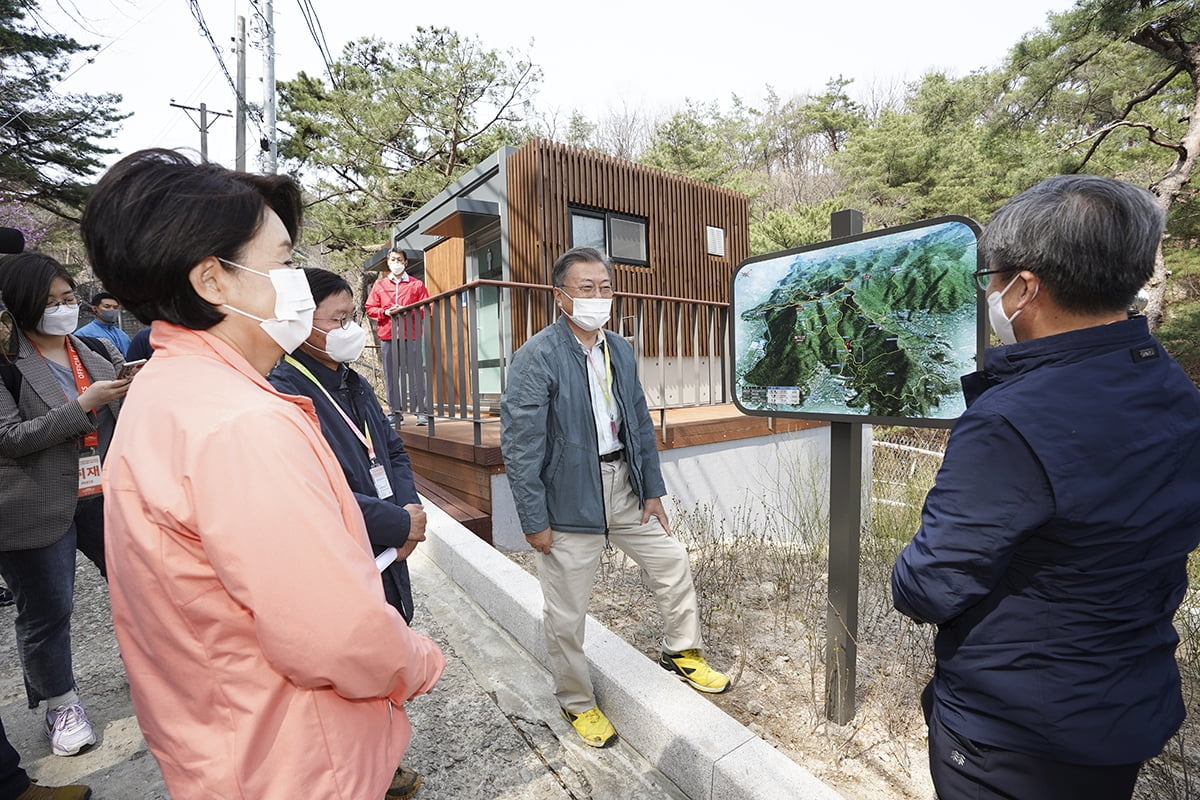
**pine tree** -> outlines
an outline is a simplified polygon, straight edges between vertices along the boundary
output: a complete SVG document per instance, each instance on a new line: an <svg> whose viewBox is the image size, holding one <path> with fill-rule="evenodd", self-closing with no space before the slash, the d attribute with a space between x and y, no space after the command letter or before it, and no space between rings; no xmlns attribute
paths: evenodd
<svg viewBox="0 0 1200 800"><path fill-rule="evenodd" d="M61 34L46 34L36 29L27 19L36 12L36 0L0 0L0 183L9 199L42 208L69 219L77 219L89 186L88 179L103 166L102 158L116 151L103 147L103 141L113 135L124 115L117 110L118 94L89 95L59 92L56 87L67 74L71 56L93 49Z"/></svg>

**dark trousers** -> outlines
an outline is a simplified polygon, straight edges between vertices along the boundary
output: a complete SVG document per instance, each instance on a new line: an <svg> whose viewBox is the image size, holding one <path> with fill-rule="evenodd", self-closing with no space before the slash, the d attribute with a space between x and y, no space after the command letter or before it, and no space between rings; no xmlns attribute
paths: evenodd
<svg viewBox="0 0 1200 800"><path fill-rule="evenodd" d="M960 736L944 726L935 709L930 707L932 694L928 688L922 698L929 730L929 764L935 789L940 800L1130 800L1141 763L1112 766L1085 766L1065 763L979 744Z"/></svg>
<svg viewBox="0 0 1200 800"><path fill-rule="evenodd" d="M103 544L103 498L98 496L79 501L73 522L60 540L46 547L0 552L0 574L13 593L17 613L15 624L17 647L23 669L29 707L34 708L45 699L67 693L75 687L71 648L70 627L73 603L77 546L105 574Z"/></svg>
<svg viewBox="0 0 1200 800"><path fill-rule="evenodd" d="M7 739L2 720L0 720L0 800L14 800L28 788L30 784L27 774L19 765L20 759L19 755Z"/></svg>

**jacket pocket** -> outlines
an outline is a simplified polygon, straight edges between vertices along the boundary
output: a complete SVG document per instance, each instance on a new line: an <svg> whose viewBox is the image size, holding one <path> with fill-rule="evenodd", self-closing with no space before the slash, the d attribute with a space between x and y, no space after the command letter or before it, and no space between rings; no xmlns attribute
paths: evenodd
<svg viewBox="0 0 1200 800"><path fill-rule="evenodd" d="M547 493L546 500L551 527L573 530L602 529L604 516L598 478L598 462L594 450L560 437L555 437L553 454L549 466L542 476Z"/></svg>

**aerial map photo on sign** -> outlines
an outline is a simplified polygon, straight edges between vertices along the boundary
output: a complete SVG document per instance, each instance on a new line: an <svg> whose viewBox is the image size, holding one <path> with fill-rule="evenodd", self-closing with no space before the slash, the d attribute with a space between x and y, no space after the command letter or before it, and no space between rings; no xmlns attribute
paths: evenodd
<svg viewBox="0 0 1200 800"><path fill-rule="evenodd" d="M959 377L974 370L986 335L976 285L978 224L966 217L949 216L754 258L742 263L732 280L732 337L735 402L747 414L874 422L918 422L942 426L950 423L964 410Z"/></svg>

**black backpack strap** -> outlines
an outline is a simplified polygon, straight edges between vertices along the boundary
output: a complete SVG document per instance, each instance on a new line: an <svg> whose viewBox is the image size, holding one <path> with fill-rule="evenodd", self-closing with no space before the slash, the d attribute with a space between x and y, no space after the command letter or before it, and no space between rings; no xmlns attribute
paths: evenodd
<svg viewBox="0 0 1200 800"><path fill-rule="evenodd" d="M110 350L108 349L104 340L98 337L84 336L75 336L92 350L107 360L112 361L112 356Z"/></svg>

